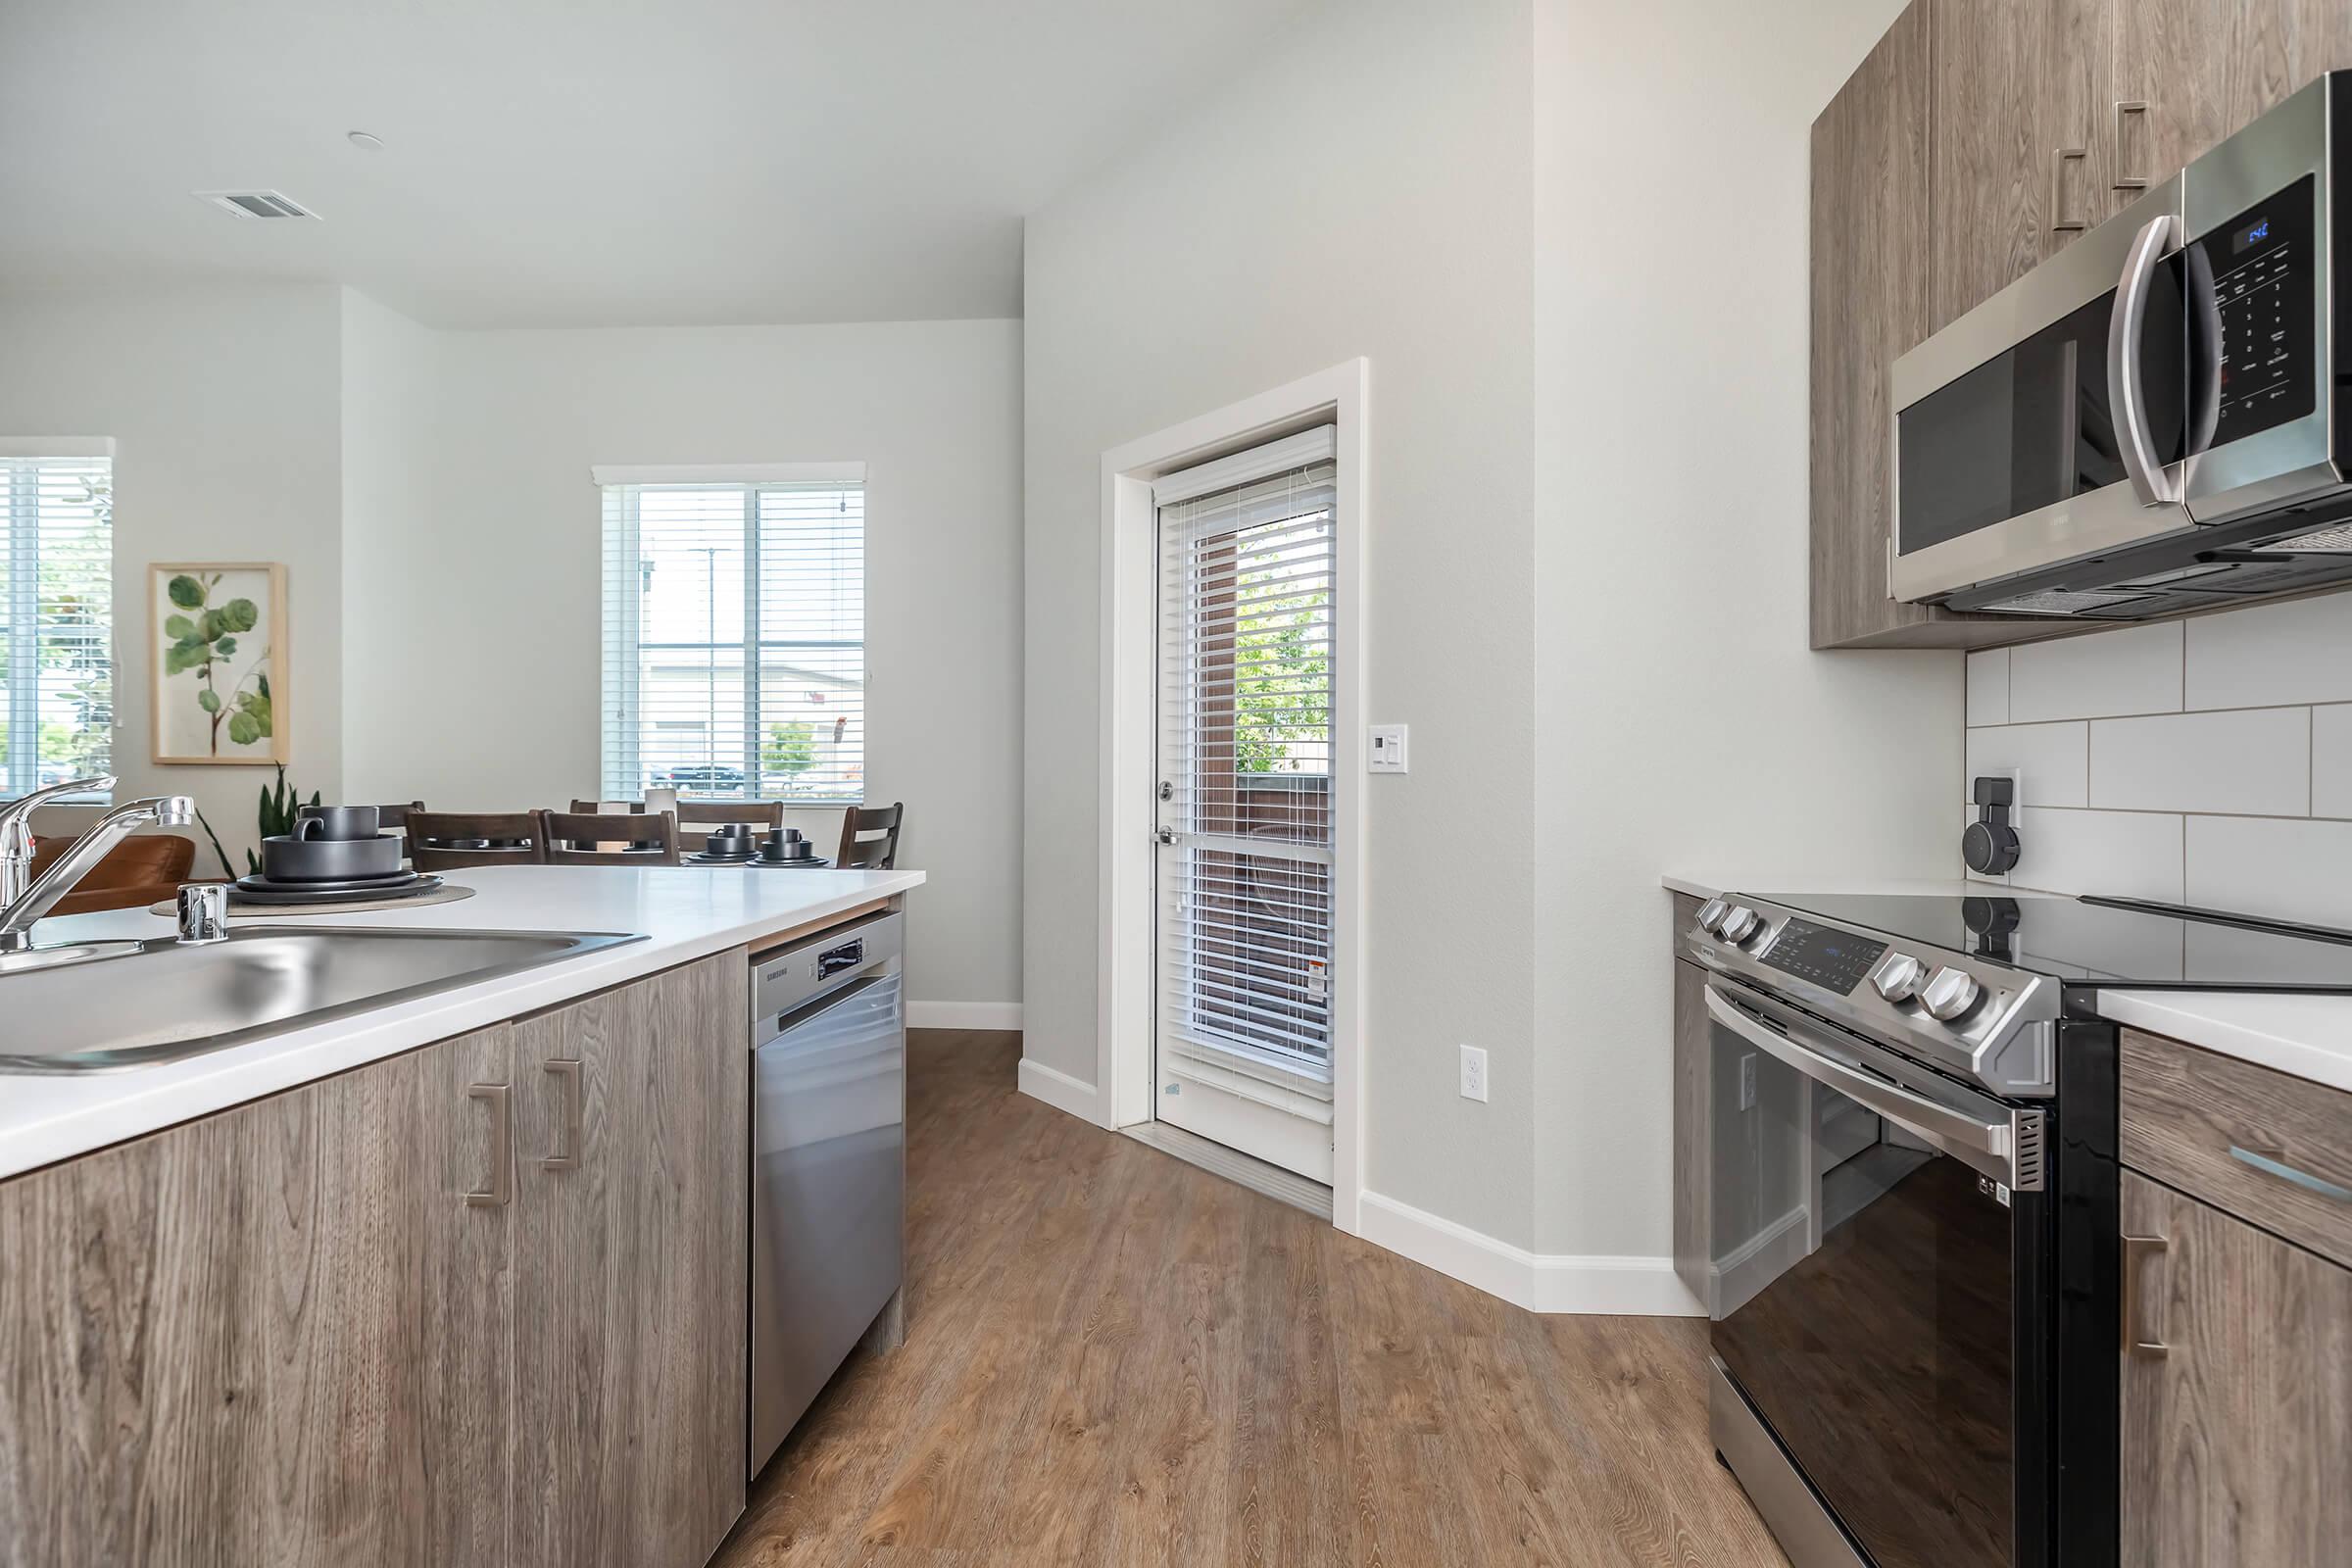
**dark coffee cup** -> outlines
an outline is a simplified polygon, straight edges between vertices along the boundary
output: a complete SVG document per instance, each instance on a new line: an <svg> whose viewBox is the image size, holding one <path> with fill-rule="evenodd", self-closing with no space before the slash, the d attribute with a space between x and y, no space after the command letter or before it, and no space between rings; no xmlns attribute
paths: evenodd
<svg viewBox="0 0 2352 1568"><path fill-rule="evenodd" d="M298 813L293 836L304 840L347 841L377 838L380 828L378 808L369 806L304 807Z"/></svg>
<svg viewBox="0 0 2352 1568"><path fill-rule="evenodd" d="M760 853L762 859L774 862L787 862L812 858L812 847L797 829L785 828L768 832L761 841Z"/></svg>

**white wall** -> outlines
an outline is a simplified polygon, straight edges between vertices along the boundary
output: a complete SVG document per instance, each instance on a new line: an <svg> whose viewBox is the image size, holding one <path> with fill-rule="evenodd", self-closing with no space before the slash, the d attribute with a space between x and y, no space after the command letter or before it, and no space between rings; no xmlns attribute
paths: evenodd
<svg viewBox="0 0 2352 1568"><path fill-rule="evenodd" d="M1535 1250L1547 1253L1661 1255L1669 1248L1669 962L1662 868L1716 865L1816 874L1952 875L1957 864L1950 800L1963 679L1958 654L1808 654L1806 646L1809 123L1901 8L1901 0L1827 0L1797 8L1689 0L1629 7L1592 0L1537 0L1536 24L1535 458L1538 573L1536 911L1539 1156Z"/></svg>
<svg viewBox="0 0 2352 1568"><path fill-rule="evenodd" d="M431 388L427 420L351 439L350 574L354 633L346 690L353 794L371 801L421 799L439 809L508 809L561 803L599 792L601 511L590 466L855 460L867 463L868 800L909 804L900 862L928 870L908 964L909 995L927 1001L1011 1004L1020 998L1020 324L1005 320L811 326L435 333L426 344L371 307L347 318L359 377L353 405L419 376ZM416 447L429 447L429 473L400 472Z"/></svg>
<svg viewBox="0 0 2352 1568"><path fill-rule="evenodd" d="M2341 594L1980 654L1968 660L1967 747L1959 800L1976 774L2022 769L2021 858L2008 881L2035 889L2141 898L2352 927L2352 594Z"/></svg>
<svg viewBox="0 0 2352 1568"><path fill-rule="evenodd" d="M286 564L291 660L287 692L277 695L292 742L291 782L334 796L342 787L343 763L337 694L342 678L338 289L314 285L217 285L132 292L10 292L0 296L0 434L115 436L116 762L120 800L167 792L193 794L242 873L244 848L255 843L258 791L274 776L267 766L155 766L151 758L146 566L151 562L255 560ZM42 831L64 831L87 812L43 813ZM199 870L219 870L199 832Z"/></svg>
<svg viewBox="0 0 2352 1568"><path fill-rule="evenodd" d="M387 707L385 694L403 691L403 673L429 649L461 630L436 613L437 599L418 600L393 589L414 568L407 556L438 506L441 344L445 337L353 290L341 296L343 591L348 659L340 717L350 800L377 804L416 799L400 782L432 748L402 723L407 711Z"/></svg>
<svg viewBox="0 0 2352 1568"><path fill-rule="evenodd" d="M1524 1245L1530 1233L1533 609L1530 443L1529 13L1524 0L1432 6L1413 0L1328 7L1276 34L1183 105L1165 132L1048 205L1026 226L1026 1053L1086 1084L1096 1077L1101 460L1107 449L1359 355L1370 358L1369 716L1413 725L1412 773L1367 779L1366 1186L1381 1195ZM1490 1050L1491 1103L1456 1097L1456 1044Z"/></svg>

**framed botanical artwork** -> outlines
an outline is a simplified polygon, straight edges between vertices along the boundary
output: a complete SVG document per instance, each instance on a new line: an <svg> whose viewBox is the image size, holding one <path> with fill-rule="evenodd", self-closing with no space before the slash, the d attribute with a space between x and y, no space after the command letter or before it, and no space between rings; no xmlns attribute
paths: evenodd
<svg viewBox="0 0 2352 1568"><path fill-rule="evenodd" d="M272 764L290 761L285 714L287 645L285 567L274 564L159 564L150 565L152 761L161 764Z"/></svg>

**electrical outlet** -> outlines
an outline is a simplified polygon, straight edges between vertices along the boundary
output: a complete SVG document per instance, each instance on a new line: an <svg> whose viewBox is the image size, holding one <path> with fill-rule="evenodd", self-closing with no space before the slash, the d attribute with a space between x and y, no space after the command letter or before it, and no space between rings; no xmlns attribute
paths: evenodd
<svg viewBox="0 0 2352 1568"><path fill-rule="evenodd" d="M1743 1055L1740 1062L1739 1107L1743 1112L1754 1108L1757 1101L1757 1065L1755 1054L1751 1053Z"/></svg>
<svg viewBox="0 0 2352 1568"><path fill-rule="evenodd" d="M1459 1093L1462 1098L1482 1102L1488 1102L1488 1053L1483 1049L1464 1045L1459 1048Z"/></svg>

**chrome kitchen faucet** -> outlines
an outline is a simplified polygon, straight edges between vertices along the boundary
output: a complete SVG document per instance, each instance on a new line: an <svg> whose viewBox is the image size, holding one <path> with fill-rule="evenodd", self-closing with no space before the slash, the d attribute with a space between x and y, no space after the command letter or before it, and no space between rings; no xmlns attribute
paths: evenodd
<svg viewBox="0 0 2352 1568"><path fill-rule="evenodd" d="M30 928L75 886L122 838L143 825L187 826L195 820L194 802L187 796L166 796L135 801L111 809L92 826L37 880L30 875L35 844L28 819L33 808L65 796L112 791L117 781L112 775L64 782L28 794L0 808L0 953L22 951L31 946Z"/></svg>

